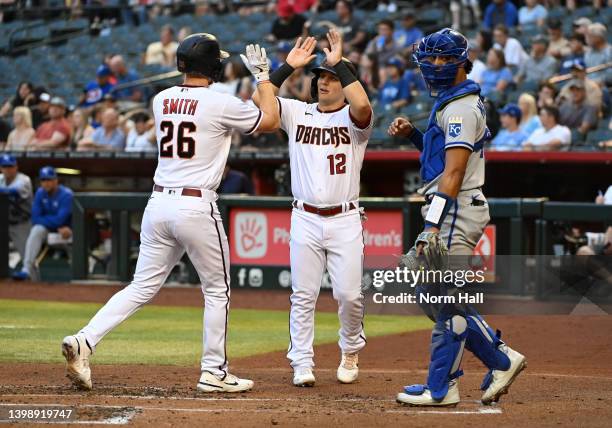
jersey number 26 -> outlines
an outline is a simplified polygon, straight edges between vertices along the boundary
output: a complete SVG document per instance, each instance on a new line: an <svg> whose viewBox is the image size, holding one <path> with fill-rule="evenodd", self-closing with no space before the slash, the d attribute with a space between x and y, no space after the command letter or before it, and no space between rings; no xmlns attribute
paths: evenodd
<svg viewBox="0 0 612 428"><path fill-rule="evenodd" d="M180 122L177 127L177 139L176 137L177 156L182 159L191 159L195 154L195 140L187 134L196 132L196 125L192 122ZM172 121L162 121L160 124L160 130L166 134L160 139L160 157L169 158L174 158L174 134L175 126Z"/></svg>

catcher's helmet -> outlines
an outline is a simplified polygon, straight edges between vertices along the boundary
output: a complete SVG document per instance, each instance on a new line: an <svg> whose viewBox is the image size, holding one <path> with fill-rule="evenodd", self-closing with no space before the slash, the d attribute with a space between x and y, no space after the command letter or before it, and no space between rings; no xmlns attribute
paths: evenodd
<svg viewBox="0 0 612 428"><path fill-rule="evenodd" d="M329 65L325 62L315 67L310 71L315 75L311 82L311 97L314 101L318 99L318 87L317 83L320 75L324 70L334 75L337 75L337 73L333 67ZM357 70L354 64L349 60L343 57L342 60L347 66L352 73L358 78Z"/></svg>
<svg viewBox="0 0 612 428"><path fill-rule="evenodd" d="M230 56L228 53L220 49L219 44L215 36L207 33L196 33L187 37L182 41L177 49L176 55L177 59L177 68L179 72L185 73L202 75L210 78L214 81L219 81L222 68L222 60Z"/></svg>
<svg viewBox="0 0 612 428"><path fill-rule="evenodd" d="M419 67L424 78L432 94L448 89L453 86L458 71L460 67L465 67L467 73L471 72L472 64L468 58L468 41L463 35L456 31L449 28L445 28L425 37L413 51L413 58ZM449 57L454 59L454 61L441 65L434 65L432 60L437 57Z"/></svg>

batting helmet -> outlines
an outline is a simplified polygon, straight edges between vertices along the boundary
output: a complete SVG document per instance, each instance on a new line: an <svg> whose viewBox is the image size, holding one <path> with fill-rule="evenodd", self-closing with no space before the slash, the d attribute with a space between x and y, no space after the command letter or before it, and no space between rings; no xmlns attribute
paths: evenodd
<svg viewBox="0 0 612 428"><path fill-rule="evenodd" d="M207 33L197 33L187 37L182 41L177 49L176 55L177 59L177 68L179 72L202 75L217 81L221 78L222 60L229 57L228 53L221 50L218 42L215 36Z"/></svg>
<svg viewBox="0 0 612 428"><path fill-rule="evenodd" d="M320 66L314 67L311 71L315 76L311 82L311 97L314 101L318 99L318 87L317 83L321 73L325 71L337 76L337 73L333 67L329 65L324 61ZM357 79L358 77L357 70L353 63L349 60L343 57L342 60L353 74Z"/></svg>
<svg viewBox="0 0 612 428"><path fill-rule="evenodd" d="M463 35L456 31L449 28L445 28L425 37L414 50L413 54L413 58L419 67L426 82L432 92L439 92L448 89L453 86L458 71L460 67L464 67L467 73L471 72L472 64L468 58L468 41ZM453 58L455 61L440 65L434 65L433 60L437 57L442 57Z"/></svg>

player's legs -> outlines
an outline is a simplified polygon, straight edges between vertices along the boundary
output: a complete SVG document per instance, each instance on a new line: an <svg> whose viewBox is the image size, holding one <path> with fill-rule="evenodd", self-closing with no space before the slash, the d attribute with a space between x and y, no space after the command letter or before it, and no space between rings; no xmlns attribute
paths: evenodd
<svg viewBox="0 0 612 428"><path fill-rule="evenodd" d="M203 329L203 352L201 362L201 370L222 376L227 374L226 338L230 299L230 281L229 248L220 213L215 203L196 200L193 205L192 209L180 212L176 228L176 237L184 247L200 278L205 302Z"/></svg>
<svg viewBox="0 0 612 428"><path fill-rule="evenodd" d="M31 229L31 225L29 221L18 223L9 227L9 237L16 249L20 256L22 263L24 263L25 255L26 243Z"/></svg>
<svg viewBox="0 0 612 428"><path fill-rule="evenodd" d="M39 281L40 277L38 269L36 266L36 259L43 245L46 241L49 232L43 225L34 225L31 229L27 239L23 264L23 269L29 276L32 281Z"/></svg>
<svg viewBox="0 0 612 428"><path fill-rule="evenodd" d="M314 322L315 308L325 267L325 252L321 244L323 239L322 222L319 216L294 209L292 214L291 225L290 256L292 287L290 318L290 342L287 356L294 370L305 368L312 368L314 364L313 358Z"/></svg>
<svg viewBox="0 0 612 428"><path fill-rule="evenodd" d="M361 284L362 278L364 244L363 239L363 227L359 213L356 211L348 215L326 219L325 224L325 247L327 251L327 267L331 280L334 298L339 302L338 316L340 321L339 340L339 346L343 353L352 354L361 350L367 344L363 330L364 300Z"/></svg>
<svg viewBox="0 0 612 428"><path fill-rule="evenodd" d="M175 211L167 206L163 207L161 202L164 198L158 197L157 200L150 200L143 217L140 237L141 241L135 273L132 282L125 288L114 295L80 332L85 336L89 345L93 348L108 333L154 297L164 283L173 268L183 255L184 249L177 243L172 233L173 222L172 218Z"/></svg>

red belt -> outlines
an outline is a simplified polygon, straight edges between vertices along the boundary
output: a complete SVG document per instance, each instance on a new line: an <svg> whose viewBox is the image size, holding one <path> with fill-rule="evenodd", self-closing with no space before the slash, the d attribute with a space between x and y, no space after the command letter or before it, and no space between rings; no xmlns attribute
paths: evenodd
<svg viewBox="0 0 612 428"><path fill-rule="evenodd" d="M200 189L190 188L183 188L181 194L182 196L201 197L202 197L202 193ZM164 187L159 185L155 184L153 188L154 192L162 192L164 191Z"/></svg>
<svg viewBox="0 0 612 428"><path fill-rule="evenodd" d="M307 212L315 214L326 217L333 216L339 214L343 212L343 206L339 205L330 207L320 208L310 205L306 203L303 203L303 210ZM356 205L351 201L348 206L348 211L356 209ZM296 200L292 202L293 207L298 208L298 204Z"/></svg>

